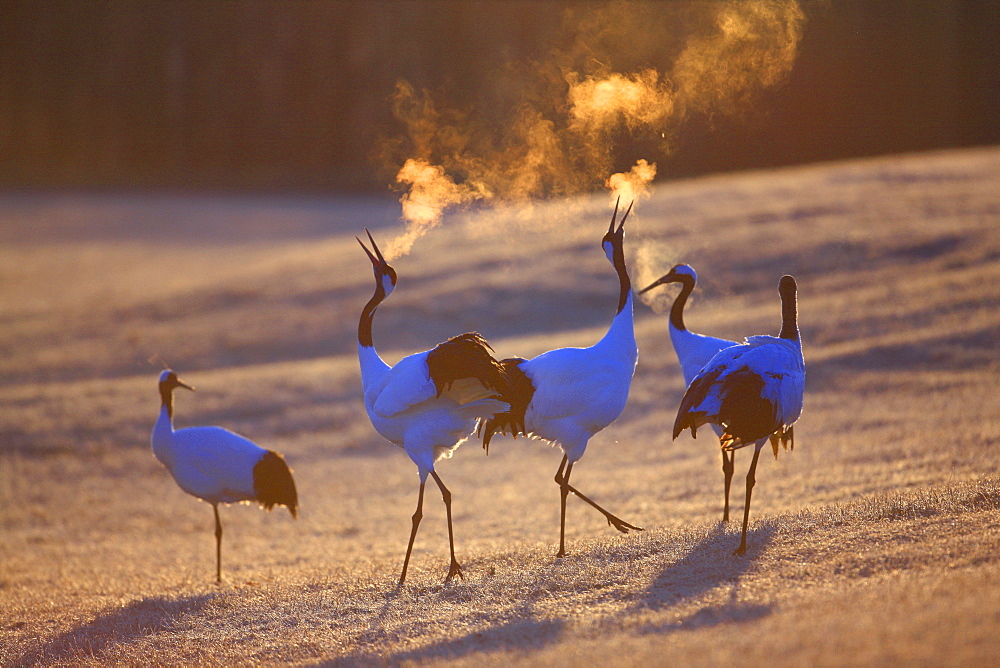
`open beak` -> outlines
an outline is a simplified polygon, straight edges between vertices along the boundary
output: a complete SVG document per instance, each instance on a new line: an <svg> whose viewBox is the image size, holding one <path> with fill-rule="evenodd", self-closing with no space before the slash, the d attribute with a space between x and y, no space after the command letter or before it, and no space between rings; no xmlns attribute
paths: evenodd
<svg viewBox="0 0 1000 668"><path fill-rule="evenodd" d="M613 213L609 227L608 234L613 234L615 231L615 226L617 214L618 209L620 201L620 194L616 201L615 208Z"/></svg>
<svg viewBox="0 0 1000 668"><path fill-rule="evenodd" d="M363 248L376 269L383 270L388 266L375 241L369 231L365 228L366 233L374 250L374 254L357 236L356 238L361 246Z"/></svg>
<svg viewBox="0 0 1000 668"><path fill-rule="evenodd" d="M629 206L618 225L617 231L615 227L617 214L620 202L620 194L616 201L615 207L609 227L608 234L621 234L624 225L634 203L634 199L629 205Z"/></svg>
<svg viewBox="0 0 1000 668"><path fill-rule="evenodd" d="M622 218L617 229L617 233L621 234L626 220L631 210L634 203L633 199L629 206ZM616 210L617 208L617 202L616 204Z"/></svg>

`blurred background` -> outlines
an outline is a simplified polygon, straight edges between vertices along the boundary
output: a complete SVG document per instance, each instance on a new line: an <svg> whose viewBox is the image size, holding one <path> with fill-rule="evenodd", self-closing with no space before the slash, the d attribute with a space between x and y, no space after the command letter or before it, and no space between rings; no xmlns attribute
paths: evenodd
<svg viewBox="0 0 1000 668"><path fill-rule="evenodd" d="M439 2L175 2L9 0L0 4L0 187L143 187L386 192L412 142L412 128L403 127L393 97L401 80L434 96L443 109L500 111L492 122L503 124L507 100L497 81L517 82L518 68L546 62L551 69L632 71L647 66L663 69L680 51L702 3ZM658 161L657 179L870 155L1000 142L1000 1L945 0L798 2L802 18L793 67L748 103L685 113L682 131L663 132L661 144L625 131L612 137L622 167L643 156ZM567 16L583 17L598 4L618 15L663 16L655 42L608 55L591 50ZM555 104L546 113L566 113Z"/></svg>

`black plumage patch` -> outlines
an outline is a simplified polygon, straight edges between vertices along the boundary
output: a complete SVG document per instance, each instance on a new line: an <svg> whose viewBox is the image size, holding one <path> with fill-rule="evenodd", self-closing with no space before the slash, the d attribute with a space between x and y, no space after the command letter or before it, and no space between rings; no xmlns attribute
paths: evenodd
<svg viewBox="0 0 1000 668"><path fill-rule="evenodd" d="M486 388L501 394L510 390L510 383L507 379L503 366L492 356L492 349L486 339L476 332L469 332L452 338L436 347L428 353L427 364L430 377L434 381L438 397L456 381L465 378L475 378Z"/></svg>
<svg viewBox="0 0 1000 668"><path fill-rule="evenodd" d="M779 450L779 446L783 446L787 450L794 450L794 439L793 426L786 429L780 428L770 436L770 441L775 459L777 459Z"/></svg>
<svg viewBox="0 0 1000 668"><path fill-rule="evenodd" d="M780 428L776 420L776 408L773 403L762 396L766 380L746 367L731 372L721 381L722 385L718 392L721 404L716 415L708 415L703 412L693 412L693 408L700 405L718 383L726 368L720 367L694 379L683 397L674 425L673 438L677 437L684 430L690 428L693 436L698 426L710 422L720 425L725 429L722 439L722 446L727 449L740 448L772 435Z"/></svg>
<svg viewBox="0 0 1000 668"><path fill-rule="evenodd" d="M765 385L764 379L749 369L742 368L728 375L724 380L720 395L721 403L717 420L724 426L726 433L723 440L729 442L728 447L735 448L751 444L774 433L780 425L776 424L776 408L773 403L762 396Z"/></svg>
<svg viewBox="0 0 1000 668"><path fill-rule="evenodd" d="M254 487L256 495L255 499L265 510L270 510L276 505L286 505L293 517L297 517L297 492L291 472L283 457L278 453L268 450L261 459L254 467L253 471Z"/></svg>
<svg viewBox="0 0 1000 668"><path fill-rule="evenodd" d="M672 437L675 439L684 430L690 428L692 432L692 436L696 438L696 429L705 421L697 419L705 414L702 413L695 414L691 412L694 407L699 405L703 402L721 374L725 371L725 367L720 367L710 372L696 377L691 383L682 399L674 424Z"/></svg>
<svg viewBox="0 0 1000 668"><path fill-rule="evenodd" d="M477 435L482 438L484 449L488 452L490 441L495 433L510 434L515 438L526 431L524 422L526 410L532 399L535 389L532 382L519 366L527 360L519 358L506 358L500 362L505 371L511 387L510 391L501 395L500 399L510 405L510 410L496 415L492 418L480 420L477 426Z"/></svg>

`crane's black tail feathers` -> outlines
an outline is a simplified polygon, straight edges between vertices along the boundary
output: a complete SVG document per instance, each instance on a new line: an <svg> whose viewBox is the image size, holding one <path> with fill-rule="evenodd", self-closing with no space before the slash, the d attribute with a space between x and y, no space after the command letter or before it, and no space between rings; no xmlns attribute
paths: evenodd
<svg viewBox="0 0 1000 668"><path fill-rule="evenodd" d="M783 428L778 430L770 436L770 441L775 459L777 459L780 445L786 450L794 450L794 438L793 427L788 427L787 429Z"/></svg>
<svg viewBox="0 0 1000 668"><path fill-rule="evenodd" d="M511 391L511 384L501 363L492 356L492 348L484 337L475 332L469 332L451 338L447 341L440 344L428 353L427 360L429 374L434 383L439 397L456 381L473 377L487 389L495 392L500 396Z"/></svg>
<svg viewBox="0 0 1000 668"><path fill-rule="evenodd" d="M268 450L253 469L254 486L256 494L256 501L265 509L269 511L276 505L286 505L293 517L297 517L298 497L292 473L281 454Z"/></svg>
<svg viewBox="0 0 1000 668"><path fill-rule="evenodd" d="M483 447L488 455L489 445L495 433L510 434L515 438L526 433L525 422L525 414L533 396L535 389L532 382L519 366L527 360L517 357L500 360L510 384L510 388L508 392L501 395L500 399L510 405L510 410L487 419L480 419L477 425L477 436L482 438Z"/></svg>

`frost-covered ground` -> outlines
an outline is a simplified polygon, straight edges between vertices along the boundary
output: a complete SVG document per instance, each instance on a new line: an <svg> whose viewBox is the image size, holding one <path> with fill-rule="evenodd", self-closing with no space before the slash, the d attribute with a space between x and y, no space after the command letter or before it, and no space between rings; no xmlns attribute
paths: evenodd
<svg viewBox="0 0 1000 668"><path fill-rule="evenodd" d="M986 664L1000 660L1000 401L1000 149L976 149L707 178L659 185L627 224L626 245L634 284L641 288L679 261L696 266L701 280L685 319L692 330L732 338L779 329L778 277L796 274L808 376L806 403L792 452L760 460L747 556L735 558L748 452L739 453L732 495L736 522L722 526L720 458L712 438L668 437L683 385L667 336L664 310L677 288L661 288L635 310L640 359L628 406L618 421L596 436L573 474L576 487L646 532L620 536L586 505L569 499L568 557L556 561L559 453L538 442L497 438L488 457L471 442L438 469L453 492L457 550L467 578L443 587L447 550L443 505L429 490L407 586L395 589L417 492L416 467L372 431L361 404L355 345L357 317L373 288L369 262L353 238L367 226L383 244L399 232L398 203L340 198L18 193L0 194L0 663L527 663ZM599 246L610 213L605 196L539 204L532 211L473 211L451 217L395 262L399 286L375 317L375 342L389 362L470 328L485 334L501 358L596 341L614 314L618 283ZM298 478L302 517L239 506L224 509L224 585L215 586L211 509L180 491L149 451L148 435L158 409L156 376L165 362L199 388L176 399L176 425L222 424L284 453Z"/></svg>

